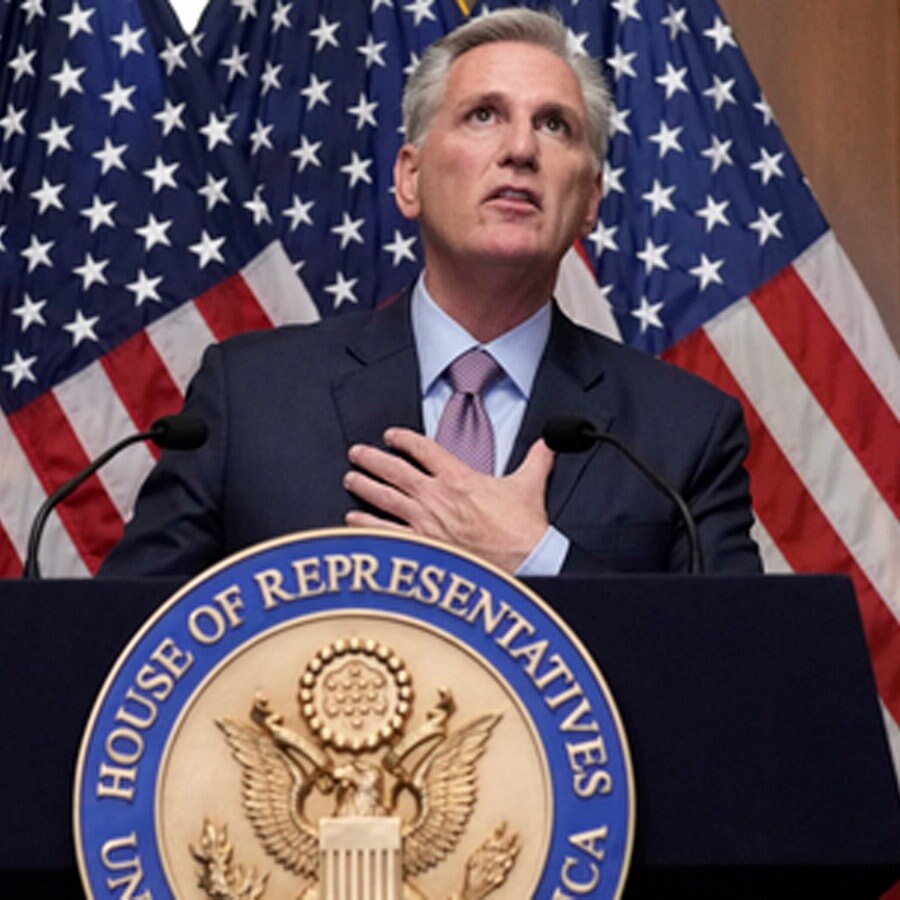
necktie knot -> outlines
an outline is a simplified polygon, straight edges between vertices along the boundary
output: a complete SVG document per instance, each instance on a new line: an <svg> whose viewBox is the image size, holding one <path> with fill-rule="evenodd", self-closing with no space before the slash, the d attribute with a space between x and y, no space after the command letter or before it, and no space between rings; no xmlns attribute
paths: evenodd
<svg viewBox="0 0 900 900"><path fill-rule="evenodd" d="M485 389L502 374L502 368L490 354L479 348L473 348L460 356L451 363L447 371L449 380L454 390L469 395L480 396Z"/></svg>

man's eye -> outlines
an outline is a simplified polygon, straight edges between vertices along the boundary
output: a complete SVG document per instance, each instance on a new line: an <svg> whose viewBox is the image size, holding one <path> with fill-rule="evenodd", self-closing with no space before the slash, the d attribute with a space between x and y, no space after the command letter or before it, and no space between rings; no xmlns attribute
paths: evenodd
<svg viewBox="0 0 900 900"><path fill-rule="evenodd" d="M568 124L563 117L555 115L550 115L545 118L544 123L544 127L550 132L556 134L568 134L570 131Z"/></svg>
<svg viewBox="0 0 900 900"><path fill-rule="evenodd" d="M494 112L490 107L484 106L475 108L470 115L470 119L476 122L485 123L492 121L494 117Z"/></svg>

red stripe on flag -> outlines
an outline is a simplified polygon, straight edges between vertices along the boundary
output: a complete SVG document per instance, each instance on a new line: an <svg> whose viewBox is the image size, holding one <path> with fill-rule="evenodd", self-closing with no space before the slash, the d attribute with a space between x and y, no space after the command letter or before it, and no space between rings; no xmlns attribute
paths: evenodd
<svg viewBox="0 0 900 900"><path fill-rule="evenodd" d="M573 245L576 252L588 268L589 272L594 273L594 266L583 240L579 239Z"/></svg>
<svg viewBox="0 0 900 900"><path fill-rule="evenodd" d="M754 305L817 400L895 514L900 516L900 487L896 455L896 437L900 423L866 372L793 267L788 267L751 296Z"/></svg>
<svg viewBox="0 0 900 900"><path fill-rule="evenodd" d="M0 522L0 578L20 578L23 573L23 562L10 538Z"/></svg>
<svg viewBox="0 0 900 900"><path fill-rule="evenodd" d="M88 465L90 461L62 409L51 392L46 393L8 418L9 422L43 487L49 494ZM105 556L122 536L124 522L95 474L78 488L57 510L77 549L91 572L96 572Z"/></svg>
<svg viewBox="0 0 900 900"><path fill-rule="evenodd" d="M797 571L842 573L850 576L854 584L879 692L895 720L900 721L900 625L803 484L734 378L721 356L703 331L698 330L664 354L668 360L705 378L741 401L751 437L751 447L747 459L755 511L791 567Z"/></svg>
<svg viewBox="0 0 900 900"><path fill-rule="evenodd" d="M240 274L236 274L217 284L194 302L196 306L218 341L247 331L271 329L274 325Z"/></svg>
<svg viewBox="0 0 900 900"><path fill-rule="evenodd" d="M177 413L181 409L183 397L160 356L145 331L141 331L102 358L102 365L121 400L134 422L137 430L143 431L148 430L153 421L161 416ZM149 448L156 458L160 453L160 449L150 442Z"/></svg>

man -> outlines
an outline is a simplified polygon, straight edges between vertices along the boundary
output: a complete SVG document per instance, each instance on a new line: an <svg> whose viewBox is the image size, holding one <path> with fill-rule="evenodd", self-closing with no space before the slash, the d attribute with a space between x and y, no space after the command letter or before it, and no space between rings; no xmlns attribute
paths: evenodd
<svg viewBox="0 0 900 900"><path fill-rule="evenodd" d="M207 420L212 437L193 454L166 454L141 491L134 519L103 573L192 574L234 550L290 531L339 524L386 527L445 540L518 574L555 574L561 571L684 570L688 554L683 526L675 507L611 446L557 459L539 437L547 418L561 412L583 416L634 448L688 499L710 570L759 571L759 558L749 534L751 517L744 459L748 445L737 402L682 371L574 326L550 301L560 260L574 240L592 230L599 202L609 100L595 64L568 51L565 28L547 15L517 8L474 19L428 50L403 97L407 139L395 165L396 198L402 214L419 222L426 268L412 291L382 311L238 338L209 350L188 394L187 407Z"/></svg>

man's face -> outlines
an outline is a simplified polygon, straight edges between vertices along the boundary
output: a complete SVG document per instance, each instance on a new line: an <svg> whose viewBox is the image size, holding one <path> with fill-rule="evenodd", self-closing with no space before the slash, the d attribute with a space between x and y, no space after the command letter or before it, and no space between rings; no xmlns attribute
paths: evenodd
<svg viewBox="0 0 900 900"><path fill-rule="evenodd" d="M602 189L589 142L587 112L578 80L565 62L547 50L527 43L504 42L482 45L462 55L451 66L444 96L421 147L403 146L395 170L398 206L406 217L420 220L428 264L461 265L489 262L493 265L533 265L539 273L551 272L575 239L592 229Z"/></svg>

